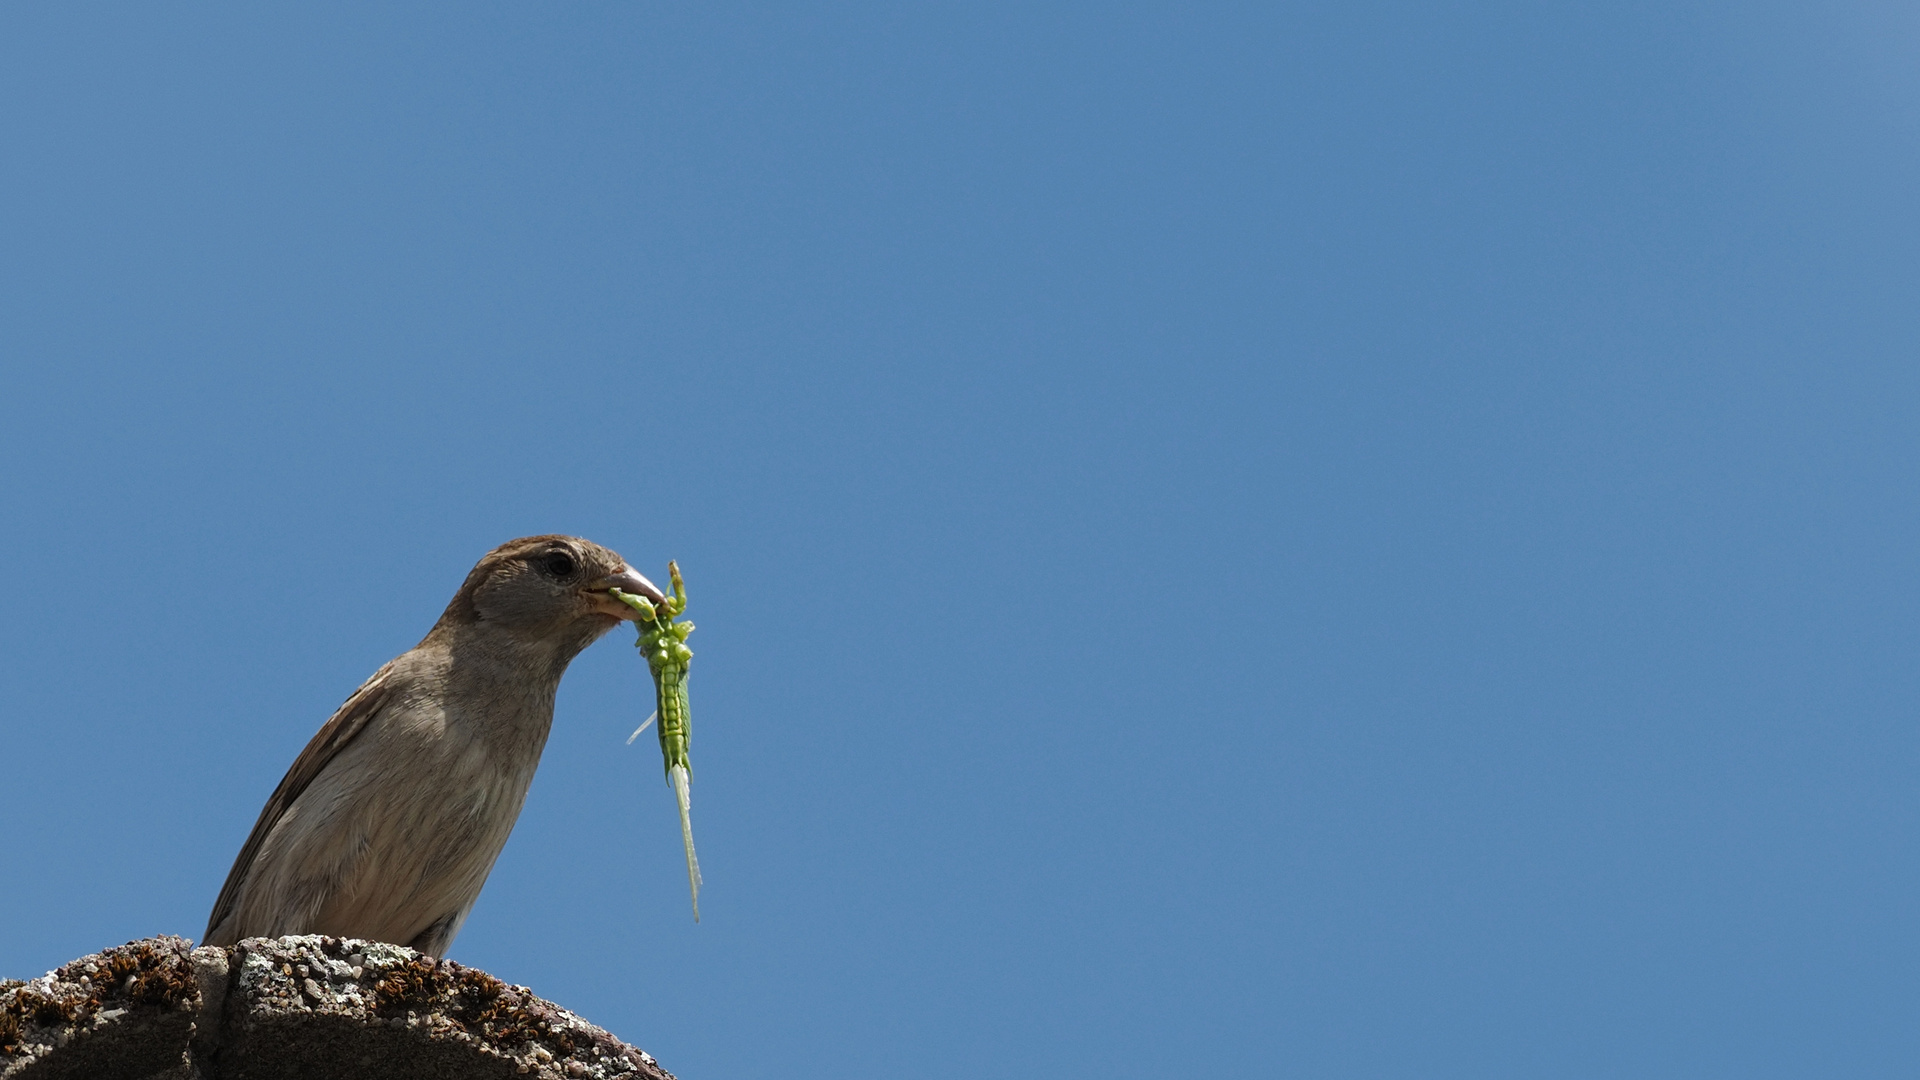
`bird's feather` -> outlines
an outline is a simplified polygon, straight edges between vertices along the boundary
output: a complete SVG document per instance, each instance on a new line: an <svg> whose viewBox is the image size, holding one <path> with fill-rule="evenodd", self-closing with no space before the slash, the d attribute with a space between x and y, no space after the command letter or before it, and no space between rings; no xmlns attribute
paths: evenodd
<svg viewBox="0 0 1920 1080"><path fill-rule="evenodd" d="M386 701L389 693L388 677L394 665L389 662L363 683L315 734L272 793L236 859L213 908L206 933L206 942L213 942L217 929L232 916L241 891L261 846L290 807L324 769L365 727Z"/></svg>

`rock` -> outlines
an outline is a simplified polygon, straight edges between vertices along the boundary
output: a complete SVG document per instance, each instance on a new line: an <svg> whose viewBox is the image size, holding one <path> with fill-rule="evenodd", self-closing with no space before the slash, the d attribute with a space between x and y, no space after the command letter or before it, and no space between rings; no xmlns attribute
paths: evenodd
<svg viewBox="0 0 1920 1080"><path fill-rule="evenodd" d="M651 1057L551 1003L475 969L377 942L306 936L246 940L231 948L193 948L184 938L164 937L134 942L74 961L36 980L0 984L0 1080L195 1080L483 1078L673 1080Z"/></svg>
<svg viewBox="0 0 1920 1080"><path fill-rule="evenodd" d="M41 977L0 992L0 1078L42 1080L96 1078L107 1080L188 1076L185 1050L195 1026L200 1000L187 940L172 936L139 941L81 958Z"/></svg>

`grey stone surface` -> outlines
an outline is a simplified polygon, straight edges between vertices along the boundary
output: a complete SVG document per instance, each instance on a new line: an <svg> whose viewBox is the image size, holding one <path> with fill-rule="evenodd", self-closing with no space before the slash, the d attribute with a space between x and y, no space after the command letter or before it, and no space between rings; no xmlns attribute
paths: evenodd
<svg viewBox="0 0 1920 1080"><path fill-rule="evenodd" d="M309 936L244 941L231 948L194 948L182 938L150 938L81 958L36 980L0 983L0 1080L203 1080L446 1078L529 1078L533 1080L673 1080L650 1056L521 987L507 985L479 970L375 942Z"/></svg>

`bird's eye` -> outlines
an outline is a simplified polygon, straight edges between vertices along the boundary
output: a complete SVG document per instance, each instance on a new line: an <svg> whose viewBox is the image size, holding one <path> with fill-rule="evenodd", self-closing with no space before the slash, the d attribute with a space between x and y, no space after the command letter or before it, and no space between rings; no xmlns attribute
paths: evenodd
<svg viewBox="0 0 1920 1080"><path fill-rule="evenodd" d="M545 556L542 561L542 568L550 575L556 578L564 578L573 575L577 568L577 563L573 556L563 551L556 551Z"/></svg>

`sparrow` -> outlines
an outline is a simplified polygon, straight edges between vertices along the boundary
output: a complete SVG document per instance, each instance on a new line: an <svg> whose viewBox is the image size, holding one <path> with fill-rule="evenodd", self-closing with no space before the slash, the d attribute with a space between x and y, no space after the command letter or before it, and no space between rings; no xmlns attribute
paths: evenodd
<svg viewBox="0 0 1920 1080"><path fill-rule="evenodd" d="M423 641L374 672L314 735L271 795L236 859L212 909L203 945L232 945L244 938L312 934L373 939L441 957L458 933L518 818L549 732L558 684L572 658L634 611L610 595L610 588L662 602L663 592L606 547L575 537L548 535L511 540L481 558Z"/></svg>

